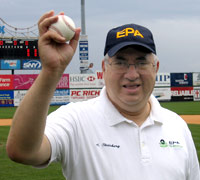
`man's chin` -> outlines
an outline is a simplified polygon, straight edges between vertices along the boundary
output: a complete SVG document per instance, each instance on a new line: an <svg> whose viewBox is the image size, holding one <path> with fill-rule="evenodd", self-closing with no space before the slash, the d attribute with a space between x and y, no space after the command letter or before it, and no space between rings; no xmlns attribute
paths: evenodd
<svg viewBox="0 0 200 180"><path fill-rule="evenodd" d="M129 96L131 95L127 96L123 98L123 102L128 105L134 105L138 104L141 100L142 99L137 96Z"/></svg>

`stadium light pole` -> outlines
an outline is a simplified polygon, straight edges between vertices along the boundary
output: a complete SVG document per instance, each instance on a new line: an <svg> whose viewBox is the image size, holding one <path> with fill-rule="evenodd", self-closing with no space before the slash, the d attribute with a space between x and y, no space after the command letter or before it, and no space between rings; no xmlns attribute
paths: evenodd
<svg viewBox="0 0 200 180"><path fill-rule="evenodd" d="M86 34L85 12L85 0L81 0L81 33L79 43L79 50L80 66L80 70L81 74L86 72L89 66L88 65L88 61L89 57L88 54L89 54L88 49L88 36Z"/></svg>
<svg viewBox="0 0 200 180"><path fill-rule="evenodd" d="M81 27L82 31L81 32L82 35L86 35L85 21L85 0L81 0Z"/></svg>

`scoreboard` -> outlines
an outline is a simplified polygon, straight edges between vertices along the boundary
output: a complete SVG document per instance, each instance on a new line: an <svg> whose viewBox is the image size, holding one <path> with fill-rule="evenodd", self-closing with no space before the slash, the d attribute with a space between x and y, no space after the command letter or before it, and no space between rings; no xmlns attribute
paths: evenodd
<svg viewBox="0 0 200 180"><path fill-rule="evenodd" d="M38 40L36 39L33 40L29 39L28 40L20 39L12 40L14 39L0 39L0 59L39 59L38 46Z"/></svg>

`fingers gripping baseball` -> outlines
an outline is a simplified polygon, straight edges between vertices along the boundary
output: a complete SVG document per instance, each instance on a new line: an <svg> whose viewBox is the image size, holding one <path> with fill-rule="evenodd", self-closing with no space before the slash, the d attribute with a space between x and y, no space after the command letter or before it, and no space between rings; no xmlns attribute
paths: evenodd
<svg viewBox="0 0 200 180"><path fill-rule="evenodd" d="M56 22L57 21L57 17L55 16L54 15L54 11L51 11L46 13L42 16L41 17L38 22L39 35L41 36L42 35L46 32L48 31L49 27L51 24Z"/></svg>
<svg viewBox="0 0 200 180"><path fill-rule="evenodd" d="M56 70L63 71L65 71L64 70L71 60L76 50L78 43L80 32L80 28L75 28L75 24L71 25L74 27L69 26L65 23L68 22L63 18L65 18L64 13L60 13L60 15L54 16L54 12L50 11L42 16L39 21L38 23L39 33L40 34L38 46L39 48L39 52L42 63L43 68L49 68L54 71ZM69 40L69 44L65 42Z"/></svg>
<svg viewBox="0 0 200 180"><path fill-rule="evenodd" d="M74 37L75 33L75 25L72 19L69 17L63 14L61 15L62 14L58 15L58 20L49 27L49 30L53 31L57 33L63 37L64 37L66 41L68 41L72 39Z"/></svg>

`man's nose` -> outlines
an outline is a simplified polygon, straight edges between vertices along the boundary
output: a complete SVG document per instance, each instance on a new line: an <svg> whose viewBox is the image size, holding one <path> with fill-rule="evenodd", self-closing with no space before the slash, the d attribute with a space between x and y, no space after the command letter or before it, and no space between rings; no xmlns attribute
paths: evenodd
<svg viewBox="0 0 200 180"><path fill-rule="evenodd" d="M128 67L126 74L125 72L125 77L129 79L133 80L139 77L139 74L135 65L136 64L129 64L129 69Z"/></svg>

